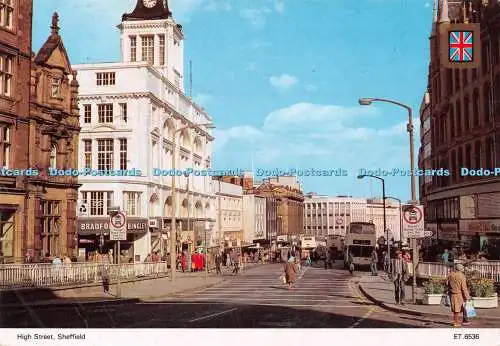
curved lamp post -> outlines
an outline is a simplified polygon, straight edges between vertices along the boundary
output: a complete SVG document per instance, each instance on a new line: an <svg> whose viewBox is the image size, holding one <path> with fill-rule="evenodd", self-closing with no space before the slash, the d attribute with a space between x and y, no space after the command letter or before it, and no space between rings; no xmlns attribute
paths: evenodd
<svg viewBox="0 0 500 346"><path fill-rule="evenodd" d="M380 180L382 184L382 188L383 208L383 225L384 231L387 235L387 254L390 260L390 250L389 235L389 231L387 230L386 219L386 204L385 185L385 181L383 178L373 175L358 175L357 177L358 179L362 179L366 177L368 177ZM390 271L390 265L387 270Z"/></svg>
<svg viewBox="0 0 500 346"><path fill-rule="evenodd" d="M358 102L360 105L365 106L371 105L374 102L381 102L393 104L403 108L407 110L408 116L407 131L409 135L410 153L411 184L411 201L410 203L414 205L417 204L416 191L416 186L414 161L414 128L413 123L412 108L409 106L394 100L379 98L360 98ZM412 257L413 280L412 289L412 299L415 304L416 302L416 262L417 248L416 239L414 239L412 243L413 256Z"/></svg>

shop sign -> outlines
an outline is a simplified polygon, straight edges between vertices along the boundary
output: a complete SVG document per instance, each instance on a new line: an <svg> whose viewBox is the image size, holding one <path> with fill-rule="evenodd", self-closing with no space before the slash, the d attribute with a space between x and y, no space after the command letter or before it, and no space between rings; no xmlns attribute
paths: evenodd
<svg viewBox="0 0 500 346"><path fill-rule="evenodd" d="M466 235L474 235L477 233L483 234L486 233L500 233L500 220L462 220L460 223L460 233Z"/></svg>
<svg viewBox="0 0 500 346"><path fill-rule="evenodd" d="M459 239L458 236L458 228L457 224L452 223L448 224L444 223L443 224L439 224L438 231L438 238L442 240L456 241Z"/></svg>
<svg viewBox="0 0 500 346"><path fill-rule="evenodd" d="M99 234L108 235L109 233L109 218L102 219L88 218L79 218L77 221L77 233L80 235L101 235ZM148 219L142 218L127 218L127 233L132 234L139 234L144 233L148 231Z"/></svg>

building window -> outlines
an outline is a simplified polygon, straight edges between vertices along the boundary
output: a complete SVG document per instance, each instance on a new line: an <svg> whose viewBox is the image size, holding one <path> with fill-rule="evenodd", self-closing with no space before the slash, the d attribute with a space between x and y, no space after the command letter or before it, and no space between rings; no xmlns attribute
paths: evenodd
<svg viewBox="0 0 500 346"><path fill-rule="evenodd" d="M60 98L61 96L61 80L58 78L54 78L52 79L51 88L51 97L54 98Z"/></svg>
<svg viewBox="0 0 500 346"><path fill-rule="evenodd" d="M474 151L475 166L474 167L475 169L479 169L482 168L481 162L482 156L482 144L480 141L476 141Z"/></svg>
<svg viewBox="0 0 500 346"><path fill-rule="evenodd" d="M89 192L82 192L82 202L90 206L90 216L108 216L108 210L111 208L113 200L113 192L101 191L93 191Z"/></svg>
<svg viewBox="0 0 500 346"><path fill-rule="evenodd" d="M52 168L57 168L57 147L54 145L53 144L51 151L49 161L49 166Z"/></svg>
<svg viewBox="0 0 500 346"><path fill-rule="evenodd" d="M473 68L472 71L472 80L475 81L477 80L477 68Z"/></svg>
<svg viewBox="0 0 500 346"><path fill-rule="evenodd" d="M464 87L467 85L468 81L468 69L463 69L462 72L462 83Z"/></svg>
<svg viewBox="0 0 500 346"><path fill-rule="evenodd" d="M142 61L146 61L149 64L154 65L154 36L147 35L149 36L141 36L142 48Z"/></svg>
<svg viewBox="0 0 500 346"><path fill-rule="evenodd" d="M460 137L462 133L462 118L461 105L461 101L459 98L456 102L455 111L455 117L456 129L456 133L457 137Z"/></svg>
<svg viewBox="0 0 500 346"><path fill-rule="evenodd" d="M464 98L463 107L463 124L464 132L467 132L470 128L470 100L468 95L467 94Z"/></svg>
<svg viewBox="0 0 500 346"><path fill-rule="evenodd" d="M43 249L44 254L49 254L54 256L60 254L59 243L59 231L61 218L60 211L60 202L56 201L41 201L40 204L41 217L40 222L42 239Z"/></svg>
<svg viewBox="0 0 500 346"><path fill-rule="evenodd" d="M8 124L4 124L0 123L0 168L3 167L7 168L9 167L10 157L11 139L10 132L10 127Z"/></svg>
<svg viewBox="0 0 500 346"><path fill-rule="evenodd" d="M137 58L137 37L135 36L130 36L130 61L132 62L136 62Z"/></svg>
<svg viewBox="0 0 500 346"><path fill-rule="evenodd" d="M127 215L134 216L140 216L141 212L140 204L141 200L141 193L139 192L124 192L123 201L124 199L124 208L127 214Z"/></svg>
<svg viewBox="0 0 500 346"><path fill-rule="evenodd" d="M447 69L446 71L445 69L446 87L446 95L451 95L453 92L453 70L451 69Z"/></svg>
<svg viewBox="0 0 500 346"><path fill-rule="evenodd" d="M0 26L1 26L5 28L12 29L13 27L13 15L14 9L13 0L0 0Z"/></svg>
<svg viewBox="0 0 500 346"><path fill-rule="evenodd" d="M120 116L124 122L127 122L128 120L128 114L127 107L127 103L121 103L119 104L120 110Z"/></svg>
<svg viewBox="0 0 500 346"><path fill-rule="evenodd" d="M454 75L455 79L454 83L455 91L461 90L460 89L460 70L458 69L454 69Z"/></svg>
<svg viewBox="0 0 500 346"><path fill-rule="evenodd" d="M87 124L91 123L92 119L91 106L90 104L85 104L84 106L83 104L84 114L84 123Z"/></svg>
<svg viewBox="0 0 500 346"><path fill-rule="evenodd" d="M449 115L450 133L450 140L452 140L455 136L456 135L455 130L455 114L453 105L450 105Z"/></svg>
<svg viewBox="0 0 500 346"><path fill-rule="evenodd" d="M159 63L161 66L165 65L165 35L159 35Z"/></svg>
<svg viewBox="0 0 500 346"><path fill-rule="evenodd" d="M494 156L494 142L492 137L490 137L486 139L485 155L485 167L483 167L487 169L494 170L495 169Z"/></svg>
<svg viewBox="0 0 500 346"><path fill-rule="evenodd" d="M113 139L97 139L98 149L98 155L97 160L98 170L113 170Z"/></svg>
<svg viewBox="0 0 500 346"><path fill-rule="evenodd" d="M492 106L491 108L492 102L492 95L491 88L489 84L485 84L483 91L483 106L484 112L483 116L484 122L485 125L489 123L492 119L492 113L491 115Z"/></svg>
<svg viewBox="0 0 500 346"><path fill-rule="evenodd" d="M1 95L7 96L11 96L12 71L12 58L8 56L4 55L0 57L0 73L1 91Z"/></svg>
<svg viewBox="0 0 500 346"><path fill-rule="evenodd" d="M473 127L475 127L479 126L480 119L479 114L479 94L477 89L475 89L473 93L472 109L473 115Z"/></svg>
<svg viewBox="0 0 500 346"><path fill-rule="evenodd" d="M122 170L126 170L127 168L127 139L123 138L121 138L120 140L119 138L120 152L120 169Z"/></svg>
<svg viewBox="0 0 500 346"><path fill-rule="evenodd" d="M90 140L86 139L88 140L83 140L84 152L84 168L86 168L91 169L92 165L92 140Z"/></svg>
<svg viewBox="0 0 500 346"><path fill-rule="evenodd" d="M481 64L483 75L487 73L489 71L490 65L489 67L490 61L489 57L490 51L490 45L487 43L489 42L484 42L483 41L481 50L482 52L481 56L482 58L482 64Z"/></svg>
<svg viewBox="0 0 500 346"><path fill-rule="evenodd" d="M457 160L458 166L457 171L457 177L459 181L461 179L461 175L458 171L459 170L463 167L464 162L463 161L463 154L462 147L459 147L457 153Z"/></svg>
<svg viewBox="0 0 500 346"><path fill-rule="evenodd" d="M99 72L101 73L96 73L96 78L97 84L98 86L102 86L115 85L116 81L116 77L115 72Z"/></svg>
<svg viewBox="0 0 500 346"><path fill-rule="evenodd" d="M472 153L472 149L471 145L467 145L466 148L465 158L466 162L466 168L470 169L471 167L472 169L472 160L473 162Z"/></svg>
<svg viewBox="0 0 500 346"><path fill-rule="evenodd" d="M98 107L98 122L101 123L113 123L113 104L99 104Z"/></svg>

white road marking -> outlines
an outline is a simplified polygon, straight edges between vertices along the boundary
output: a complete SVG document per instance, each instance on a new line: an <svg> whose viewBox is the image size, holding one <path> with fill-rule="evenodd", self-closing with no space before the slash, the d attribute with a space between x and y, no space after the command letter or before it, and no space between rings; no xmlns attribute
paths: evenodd
<svg viewBox="0 0 500 346"><path fill-rule="evenodd" d="M220 300L224 300L224 302L241 301L245 302L252 301L292 301L293 296L289 297L277 298L258 298L244 297L240 298L230 297L218 296L220 297L203 297L189 298L189 300L194 301L203 301ZM304 301L313 302L325 302L329 300L325 299L304 299ZM334 298L333 301L350 301L353 299L349 299L341 298L343 299Z"/></svg>
<svg viewBox="0 0 500 346"><path fill-rule="evenodd" d="M225 314L232 312L237 310L237 308L232 308L234 309L231 309L215 313L197 318L193 319L189 321L191 323L203 320L209 319Z"/></svg>
<svg viewBox="0 0 500 346"><path fill-rule="evenodd" d="M358 320L350 326L348 327L350 328L354 328L358 326L372 315L376 310L376 308L371 308L371 309L367 311L363 317Z"/></svg>

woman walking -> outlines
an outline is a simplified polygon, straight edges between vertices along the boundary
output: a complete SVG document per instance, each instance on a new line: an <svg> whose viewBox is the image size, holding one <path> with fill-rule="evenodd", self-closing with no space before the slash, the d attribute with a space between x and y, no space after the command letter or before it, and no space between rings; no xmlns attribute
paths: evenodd
<svg viewBox="0 0 500 346"><path fill-rule="evenodd" d="M295 263L295 260L293 256L291 256L285 265L285 276L286 282L288 286L288 289L292 289L293 284L296 280L298 271L297 267Z"/></svg>

